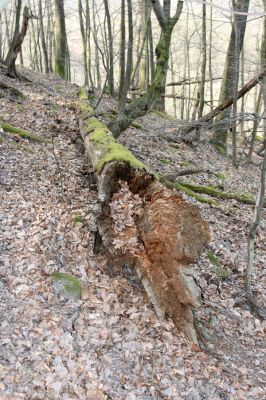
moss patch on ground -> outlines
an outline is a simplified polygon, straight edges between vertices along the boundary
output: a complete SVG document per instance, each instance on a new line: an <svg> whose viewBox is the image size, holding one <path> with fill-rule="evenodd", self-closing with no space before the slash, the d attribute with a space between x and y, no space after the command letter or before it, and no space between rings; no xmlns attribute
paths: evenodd
<svg viewBox="0 0 266 400"><path fill-rule="evenodd" d="M6 123L0 122L0 126L4 131L5 132L16 134L23 138L33 141L41 143L52 143L52 141L51 140L35 134L29 132L23 129L18 128L12 125Z"/></svg>
<svg viewBox="0 0 266 400"><path fill-rule="evenodd" d="M230 277L230 273L228 269L226 268L222 268L218 259L212 252L207 252L207 256L212 265L213 264L215 268L215 272L218 277L224 280L229 278Z"/></svg>
<svg viewBox="0 0 266 400"><path fill-rule="evenodd" d="M82 287L81 283L79 279L69 274L57 272L53 273L52 278L55 284L64 290L65 294L71 298L77 300L81 298L82 291Z"/></svg>

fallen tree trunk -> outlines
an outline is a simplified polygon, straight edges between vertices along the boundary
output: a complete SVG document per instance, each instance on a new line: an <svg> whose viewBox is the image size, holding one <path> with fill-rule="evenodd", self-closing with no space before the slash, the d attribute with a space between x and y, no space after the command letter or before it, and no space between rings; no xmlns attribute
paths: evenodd
<svg viewBox="0 0 266 400"><path fill-rule="evenodd" d="M170 316L179 330L185 333L192 342L197 343L197 335L194 327L192 309L199 307L199 292L192 275L189 264L197 258L205 245L210 241L210 235L208 225L202 218L197 207L185 201L181 194L176 193L159 182L143 163L136 158L130 151L116 141L107 127L95 118L93 110L88 102L86 90L80 90L78 108L80 129L84 142L86 152L98 176L98 189L99 207L96 213L97 225L98 230L108 262L116 270L120 270L125 267L133 269L141 281L159 317Z"/></svg>

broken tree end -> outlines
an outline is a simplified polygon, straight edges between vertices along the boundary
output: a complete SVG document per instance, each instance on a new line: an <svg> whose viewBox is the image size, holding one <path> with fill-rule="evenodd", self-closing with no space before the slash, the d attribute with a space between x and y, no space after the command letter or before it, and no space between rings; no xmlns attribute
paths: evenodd
<svg viewBox="0 0 266 400"><path fill-rule="evenodd" d="M83 91L80 98L79 117L80 128L87 154L98 176L98 186L100 206L97 216L97 225L109 266L118 272L126 267L132 269L140 279L159 317L163 318L167 315L172 318L178 329L184 333L192 342L197 343L197 336L194 328L192 309L199 307L200 303L200 294L193 277L192 271L189 266L200 254L203 248L210 239L208 224L201 218L199 210L196 206L186 202L181 194L175 192L161 184L142 162L137 159L129 150L115 140L108 128L93 115L93 111Z"/></svg>

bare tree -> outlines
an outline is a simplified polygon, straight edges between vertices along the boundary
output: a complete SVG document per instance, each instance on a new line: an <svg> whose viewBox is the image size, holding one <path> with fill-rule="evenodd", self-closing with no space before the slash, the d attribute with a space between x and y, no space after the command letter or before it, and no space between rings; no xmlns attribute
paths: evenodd
<svg viewBox="0 0 266 400"><path fill-rule="evenodd" d="M22 6L22 0L17 0L16 4L15 17L15 26L12 41L9 47L9 49L7 55L5 59L5 63L7 66L10 62L12 55L14 52L14 48L17 42L17 38L18 38L20 31L20 18Z"/></svg>
<svg viewBox="0 0 266 400"><path fill-rule="evenodd" d="M164 91L169 58L172 33L175 26L181 14L183 5L183 1L178 1L175 13L173 17L170 17L170 12L171 0L165 0L163 7L159 0L152 0L151 3L161 29L161 35L155 51L157 60L154 79L146 93L140 98L135 99L132 103L125 107L123 114L120 114L117 119L116 119L109 124L109 128L117 138L123 130L127 128L134 119L142 115L146 114L149 109L157 103Z"/></svg>
<svg viewBox="0 0 266 400"><path fill-rule="evenodd" d="M21 30L17 36L16 37L16 41L12 43L12 52L10 56L9 61L7 64L7 74L12 77L16 77L17 75L15 65L17 57L21 49L22 44L27 32L28 26L28 22L30 18L29 8L26 6L24 9L23 14L23 18Z"/></svg>
<svg viewBox="0 0 266 400"><path fill-rule="evenodd" d="M123 81L120 86L121 88L119 105L120 111L120 113L123 113L124 107L125 107L127 94L130 86L133 58L133 30L132 9L132 5L131 0L127 0L128 20L128 33L127 54L127 64L126 69L124 75Z"/></svg>
<svg viewBox="0 0 266 400"><path fill-rule="evenodd" d="M206 75L207 53L207 43L206 22L206 5L204 2L202 5L202 39L201 52L202 56L201 67L201 80L199 88L199 99L198 118L201 118L203 114L205 95L205 83Z"/></svg>
<svg viewBox="0 0 266 400"><path fill-rule="evenodd" d="M232 25L232 28L223 75L223 79L220 94L219 103L222 103L226 99L234 96L236 93L235 87L236 71L239 64L239 58L243 44L245 35L247 15L249 7L250 0L238 0L233 2L233 10L240 13L234 13L234 21ZM227 108L224 112L220 113L217 120L220 124L216 124L213 140L213 142L217 149L225 153L227 148L228 119L230 115L230 108Z"/></svg>
<svg viewBox="0 0 266 400"><path fill-rule="evenodd" d="M40 22L40 31L42 48L44 63L44 69L45 73L49 73L49 69L48 56L46 41L45 37L44 26L43 22L44 16L42 6L42 0L39 0L38 5L38 10Z"/></svg>
<svg viewBox="0 0 266 400"><path fill-rule="evenodd" d="M107 74L109 90L111 96L114 96L114 58L113 41L113 37L111 19L108 0L104 0L105 12L107 21L108 37L108 51L109 55L108 60L108 69Z"/></svg>
<svg viewBox="0 0 266 400"><path fill-rule="evenodd" d="M252 291L252 278L254 274L254 247L256 232L261 220L261 216L264 204L265 195L266 177L266 148L264 148L264 155L262 164L261 168L260 185L258 193L252 222L249 229L248 242L248 260L247 264L245 285L247 297L251 299ZM264 17L264 27L263 38L261 48L261 64L264 69L266 66L266 17ZM263 124L264 132L264 144L266 144L266 79L264 76L262 83L263 84L262 89L263 96L264 114ZM263 2L264 10L266 13L266 0L262 0Z"/></svg>

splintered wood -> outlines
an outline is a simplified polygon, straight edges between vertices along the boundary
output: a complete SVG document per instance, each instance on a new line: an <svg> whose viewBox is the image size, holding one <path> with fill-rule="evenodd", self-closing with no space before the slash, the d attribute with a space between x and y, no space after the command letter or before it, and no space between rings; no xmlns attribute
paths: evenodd
<svg viewBox="0 0 266 400"><path fill-rule="evenodd" d="M185 333L190 340L197 343L197 337L194 329L192 309L200 306L200 294L193 278L189 264L195 260L210 239L208 225L201 217L197 207L186 202L181 195L173 192L157 182L151 183L141 196L130 191L130 183L120 182L120 189L113 195L109 205L111 221L105 220L110 225L108 230L110 238L107 252L110 264L121 268L125 266L134 268L155 308L158 316L162 319L166 314L171 317L179 330Z"/></svg>

